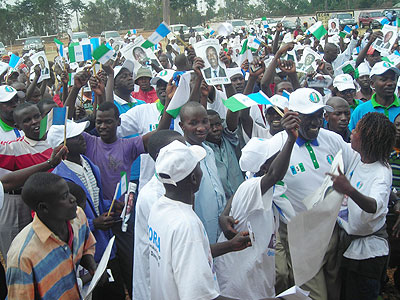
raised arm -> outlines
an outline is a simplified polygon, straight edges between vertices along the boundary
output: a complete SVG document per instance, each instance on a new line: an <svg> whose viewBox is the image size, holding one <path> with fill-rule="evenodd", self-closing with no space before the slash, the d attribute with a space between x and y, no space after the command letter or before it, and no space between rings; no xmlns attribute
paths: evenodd
<svg viewBox="0 0 400 300"><path fill-rule="evenodd" d="M68 107L68 119L72 119L74 115L75 109L75 105L76 99L81 88L86 85L90 77L90 75L88 71L87 70L83 70L75 75L74 80L74 85L73 85L67 98L65 104L66 107Z"/></svg>
<svg viewBox="0 0 400 300"><path fill-rule="evenodd" d="M298 136L298 130L300 122L298 115L298 113L290 111L286 108L284 117L282 119L282 124L286 131L288 135L287 139L282 150L273 161L267 173L262 177L261 183L261 191L264 195L275 183L283 178L289 166L290 158L294 144Z"/></svg>
<svg viewBox="0 0 400 300"><path fill-rule="evenodd" d="M355 67L358 67L364 60L370 47L374 41L378 38L383 38L383 35L381 31L376 31L374 32L373 32L368 41L366 45L360 52L357 57Z"/></svg>

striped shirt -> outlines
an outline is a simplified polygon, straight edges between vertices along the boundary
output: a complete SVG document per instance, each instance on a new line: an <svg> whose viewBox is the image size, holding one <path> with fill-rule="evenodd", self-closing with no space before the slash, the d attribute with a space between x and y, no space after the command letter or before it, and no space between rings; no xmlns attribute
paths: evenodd
<svg viewBox="0 0 400 300"><path fill-rule="evenodd" d="M12 141L4 141L0 142L0 167L12 171L22 169L41 163L48 160L51 156L52 150L51 146L45 141L38 141L30 139L25 136Z"/></svg>
<svg viewBox="0 0 400 300"><path fill-rule="evenodd" d="M60 239L45 226L36 215L33 222L28 225L17 235L12 244L7 256L7 272L8 300L21 299L35 299L52 300L59 299L72 300L81 299L78 288L76 275L76 271L83 255L94 255L95 249L95 239L90 231L85 214L78 206L77 213L77 217L70 222L74 234L72 252L68 244Z"/></svg>
<svg viewBox="0 0 400 300"><path fill-rule="evenodd" d="M75 173L82 182L88 191L93 202L96 213L100 216L99 207L99 188L97 185L97 181L89 164L85 159L84 160L81 155L81 165L75 163L67 160L63 161L65 165Z"/></svg>
<svg viewBox="0 0 400 300"><path fill-rule="evenodd" d="M392 169L392 186L394 189L395 187L397 191L400 191L400 151L398 148L397 150L395 149L390 155L389 159L389 163Z"/></svg>

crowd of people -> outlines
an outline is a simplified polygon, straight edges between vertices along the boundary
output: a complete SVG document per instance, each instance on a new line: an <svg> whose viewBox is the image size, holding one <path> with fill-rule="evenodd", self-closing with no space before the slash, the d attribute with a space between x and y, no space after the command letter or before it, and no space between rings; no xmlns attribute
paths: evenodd
<svg viewBox="0 0 400 300"><path fill-rule="evenodd" d="M0 283L0 299L137 299L282 299L277 295L298 284L314 300L355 300L378 299L386 283L388 266L398 267L396 240L400 233L400 204L397 200L400 190L400 103L398 97L400 55L397 41L386 51L373 48L384 36L379 29L362 34L355 28L345 34L326 35L321 38L300 26L292 33L279 23L274 27L261 25L248 31L244 27L240 32L192 34L189 43L166 38L153 49L155 57L136 62L125 57L122 50L139 37L129 32L111 60L98 67L90 61L72 62L65 53L48 62L34 65L30 59L34 51L21 56L25 62L2 72L0 89L0 252L2 256ZM330 215L334 221L323 237L306 236L298 245L291 241L291 222L303 214L313 212L307 201L328 180L340 204ZM311 278L299 283L295 268L296 252L311 241L322 237L327 240L326 249ZM113 235L115 237L107 267L90 296L84 294ZM66 108L66 124L55 124L43 133L43 122L54 117L56 108ZM209 47L204 55L196 52L196 45L211 39L219 41L220 49ZM227 77L226 83L207 85L205 77L212 77ZM130 186L131 200L117 192L122 185ZM228 102L244 98L240 109L233 109ZM254 95L267 101L245 106ZM325 220L324 216L311 226L319 228ZM2 57L2 62L9 63L11 53ZM400 287L398 272L394 276L395 286ZM183 104L177 109L168 109L178 102ZM341 166L332 170L338 158ZM39 80L47 72L51 78ZM110 41L109 48L117 45Z"/></svg>

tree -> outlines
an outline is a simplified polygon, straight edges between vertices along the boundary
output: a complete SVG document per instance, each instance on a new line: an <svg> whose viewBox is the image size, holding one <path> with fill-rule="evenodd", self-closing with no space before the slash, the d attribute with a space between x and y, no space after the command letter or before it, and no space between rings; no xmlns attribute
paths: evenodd
<svg viewBox="0 0 400 300"><path fill-rule="evenodd" d="M67 8L73 12L74 13L75 13L77 23L78 27L78 31L81 31L79 20L79 13L85 10L86 9L86 5L81 2L83 1L79 0L70 0L67 5Z"/></svg>

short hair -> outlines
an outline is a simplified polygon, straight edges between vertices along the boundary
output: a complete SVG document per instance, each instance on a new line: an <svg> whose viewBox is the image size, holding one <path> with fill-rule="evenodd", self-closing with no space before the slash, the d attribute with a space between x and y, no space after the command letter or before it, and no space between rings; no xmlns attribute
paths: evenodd
<svg viewBox="0 0 400 300"><path fill-rule="evenodd" d="M67 180L66 182L67 182L69 188L69 192L76 198L77 204L77 205L83 209L84 209L87 199L86 193L85 192L82 187L75 183L71 181Z"/></svg>
<svg viewBox="0 0 400 300"><path fill-rule="evenodd" d="M97 111L103 111L101 112L107 111L113 109L114 111L114 118L118 120L120 115L119 111L117 107L114 103L110 102L104 102L98 107Z"/></svg>
<svg viewBox="0 0 400 300"><path fill-rule="evenodd" d="M362 154L375 161L379 161L386 166L389 167L389 157L394 145L396 132L395 126L383 113L371 112L364 115L359 121L356 126L356 130L359 132L361 140L361 150Z"/></svg>
<svg viewBox="0 0 400 300"><path fill-rule="evenodd" d="M210 52L208 51L212 51L216 53L217 53L217 51L215 47L211 46L210 46L206 48L206 53Z"/></svg>
<svg viewBox="0 0 400 300"><path fill-rule="evenodd" d="M16 121L16 116L20 111L30 107L34 107L38 108L39 107L35 104L30 102L25 102L20 104L14 109L13 114L14 121Z"/></svg>
<svg viewBox="0 0 400 300"><path fill-rule="evenodd" d="M54 187L60 180L63 180L63 178L55 174L46 172L40 172L32 175L28 178L23 187L21 196L26 205L32 210L36 211L38 203L43 202L48 202L52 200L56 196L57 192Z"/></svg>
<svg viewBox="0 0 400 300"><path fill-rule="evenodd" d="M169 44L167 45L166 46L166 50L169 51L167 50L172 50L172 46Z"/></svg>
<svg viewBox="0 0 400 300"><path fill-rule="evenodd" d="M196 108L202 108L207 113L203 105L198 102L192 101L190 101L188 102L182 106L179 114L182 122L183 121L184 121L188 112L189 111Z"/></svg>
<svg viewBox="0 0 400 300"><path fill-rule="evenodd" d="M210 109L207 109L207 115L211 116L215 116L215 115L219 117L220 117L219 113L214 110Z"/></svg>
<svg viewBox="0 0 400 300"><path fill-rule="evenodd" d="M149 155L155 160L160 150L160 149L169 144L173 141L179 138L183 138L183 136L178 132L173 130L169 130L168 129L164 130L160 130L151 135L148 142L148 147L147 145Z"/></svg>

